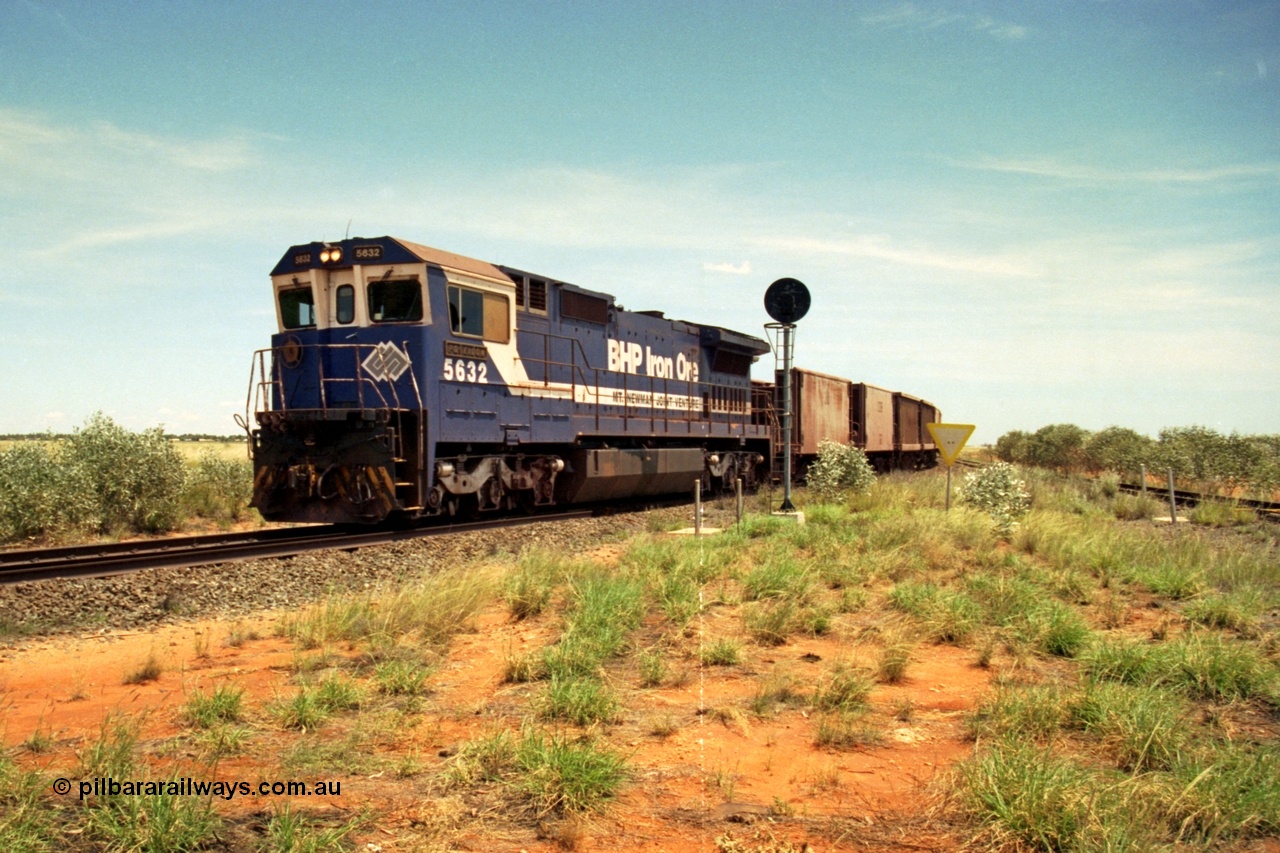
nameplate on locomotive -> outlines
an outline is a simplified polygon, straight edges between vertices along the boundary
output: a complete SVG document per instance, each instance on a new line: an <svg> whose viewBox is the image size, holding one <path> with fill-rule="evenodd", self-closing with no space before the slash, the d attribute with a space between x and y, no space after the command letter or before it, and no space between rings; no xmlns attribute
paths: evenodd
<svg viewBox="0 0 1280 853"><path fill-rule="evenodd" d="M487 359L487 350L484 346L450 341L444 341L444 354L446 358Z"/></svg>

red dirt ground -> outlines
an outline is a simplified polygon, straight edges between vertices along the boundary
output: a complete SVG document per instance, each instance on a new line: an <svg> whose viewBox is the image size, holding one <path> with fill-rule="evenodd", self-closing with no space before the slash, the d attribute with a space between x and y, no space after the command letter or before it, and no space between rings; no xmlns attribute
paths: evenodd
<svg viewBox="0 0 1280 853"><path fill-rule="evenodd" d="M498 725L519 726L539 685L503 683L508 655L541 647L556 637L555 619L516 623L496 604L477 618L474 630L456 636L435 674L415 725L397 730L377 751L384 757L415 755L422 772L406 780L391 770L360 776L332 774L343 782L341 797L296 800L293 807L343 821L367 808L373 819L352 836L357 850L614 851L715 851L717 838L735 838L743 851L832 850L916 851L956 849L962 843L941 824L921 818L937 797L929 785L970 751L962 720L988 689L990 672L974 665L974 652L946 646L918 646L902 683L876 687L866 722L883 738L878 745L839 750L815 746L816 713L796 705L762 718L747 708L766 675L785 673L806 693L837 661L872 664L876 649L841 636L805 637L771 649L744 643L745 662L734 667L704 667L691 657L677 684L642 690L628 670L613 683L626 707L620 722L601 731L611 746L627 755L630 780L607 810L578 821L533 821L486 810L473 796L430 782L460 744ZM301 735L279 729L263 706L296 690L296 664L306 653L274 635L281 613L233 623L208 621L145 631L38 640L0 653L0 743L28 767L74 774L77 749L100 738L105 717L117 713L140 721L140 741L154 766L187 761L185 772L202 779L284 780L277 755ZM190 731L178 714L189 692L223 684L241 686L252 735L244 754L221 759L215 768L196 766L191 748L155 749ZM270 812L261 798L242 798L215 806L227 815ZM163 670L156 681L126 686L124 678L154 655ZM702 627L711 635L732 617L712 611ZM352 718L340 714L325 725L335 739ZM53 742L36 752L22 745L38 732ZM231 647L226 639L252 633L256 637ZM653 733L656 722L674 730L664 737Z"/></svg>

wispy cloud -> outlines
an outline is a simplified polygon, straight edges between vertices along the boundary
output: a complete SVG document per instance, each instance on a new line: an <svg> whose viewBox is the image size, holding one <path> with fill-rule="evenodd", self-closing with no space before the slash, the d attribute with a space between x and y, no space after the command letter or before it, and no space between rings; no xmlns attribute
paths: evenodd
<svg viewBox="0 0 1280 853"><path fill-rule="evenodd" d="M1080 183L1099 184L1128 183L1161 184L1205 184L1256 179L1280 179L1280 163L1260 163L1201 168L1121 169L1107 168L1046 158L1025 160L992 158L984 160L957 163L960 167L981 171L1015 174Z"/></svg>
<svg viewBox="0 0 1280 853"><path fill-rule="evenodd" d="M850 238L792 237L766 237L757 241L761 246L789 253L817 255L833 255L888 262L907 266L1006 278L1025 278L1038 276L1042 270L1020 258L998 255L969 255L949 252L925 245L904 246L878 235L863 235Z"/></svg>
<svg viewBox="0 0 1280 853"><path fill-rule="evenodd" d="M35 113L0 108L0 190L39 192L51 182L68 181L84 184L116 184L136 180L139 174L165 174L162 180L166 185L182 179L185 173L222 174L245 170L260 162L257 146L263 135L238 132L207 139L165 137L121 128L107 121L81 125L59 125Z"/></svg>
<svg viewBox="0 0 1280 853"><path fill-rule="evenodd" d="M23 247L22 254L39 263L87 249L137 243L237 224L254 215L253 206L244 204L243 195L269 156L266 135L240 131L201 138L146 133L107 122L59 123L40 113L0 108L0 196L32 211L29 215L6 223Z"/></svg>
<svg viewBox="0 0 1280 853"><path fill-rule="evenodd" d="M179 167L203 171L224 172L242 168L253 163L255 158L250 142L243 134L212 140L194 140L170 139L148 134L127 131L106 122L99 122L82 138L89 146L98 145L116 150L128 156L158 158Z"/></svg>
<svg viewBox="0 0 1280 853"><path fill-rule="evenodd" d="M705 263L701 266L704 271L741 276L747 276L752 274L752 266L749 261L745 261L739 264L727 262L721 263Z"/></svg>
<svg viewBox="0 0 1280 853"><path fill-rule="evenodd" d="M1026 27L1009 22L998 21L988 16L958 12L934 5L925 6L912 2L903 2L878 12L862 16L861 20L866 26L895 29L936 29L946 27L957 27L1004 40L1021 40L1029 34Z"/></svg>

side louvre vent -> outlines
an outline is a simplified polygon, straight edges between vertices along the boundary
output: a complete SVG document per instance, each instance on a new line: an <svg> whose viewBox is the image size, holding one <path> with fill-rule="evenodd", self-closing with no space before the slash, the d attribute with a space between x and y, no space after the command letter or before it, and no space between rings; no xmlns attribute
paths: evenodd
<svg viewBox="0 0 1280 853"><path fill-rule="evenodd" d="M565 289L561 289L561 317L603 325L608 324L608 302L604 299Z"/></svg>

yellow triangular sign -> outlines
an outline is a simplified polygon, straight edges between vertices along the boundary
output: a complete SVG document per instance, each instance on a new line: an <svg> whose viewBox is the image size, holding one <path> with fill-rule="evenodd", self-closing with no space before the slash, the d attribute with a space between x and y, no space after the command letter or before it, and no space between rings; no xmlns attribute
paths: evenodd
<svg viewBox="0 0 1280 853"><path fill-rule="evenodd" d="M950 466L955 462L964 446L976 427L970 424L954 424L928 423L926 425L936 444L945 465Z"/></svg>

